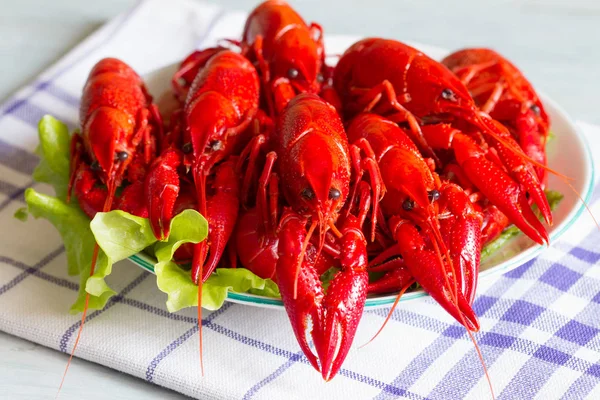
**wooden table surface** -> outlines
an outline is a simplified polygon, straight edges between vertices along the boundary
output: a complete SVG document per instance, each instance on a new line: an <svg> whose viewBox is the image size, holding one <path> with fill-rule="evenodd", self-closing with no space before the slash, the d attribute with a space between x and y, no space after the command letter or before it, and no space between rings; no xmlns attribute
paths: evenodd
<svg viewBox="0 0 600 400"><path fill-rule="evenodd" d="M467 0L445 1L423 0L419 1L401 0L290 0L307 20L321 22L326 32L390 37L421 42L451 49L469 46L487 46L498 50L518 65L537 89L546 93L558 102L576 119L600 124L600 2L596 0ZM93 2L70 0L22 0L18 1L0 0L0 102L4 100L105 22L132 5L135 0L108 0ZM0 332L0 397L14 399L50 398L54 396L58 384L43 372L64 368L67 359L65 355ZM61 398L112 399L179 399L185 397L101 366L75 359L69 372L68 383L61 394ZM224 7L249 10L256 5L257 0L220 0Z"/></svg>

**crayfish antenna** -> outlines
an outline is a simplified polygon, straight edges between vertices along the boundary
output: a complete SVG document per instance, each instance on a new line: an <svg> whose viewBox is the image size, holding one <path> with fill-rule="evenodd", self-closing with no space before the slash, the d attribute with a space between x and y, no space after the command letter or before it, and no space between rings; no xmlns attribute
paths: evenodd
<svg viewBox="0 0 600 400"><path fill-rule="evenodd" d="M458 315L466 331L474 346L481 363L493 399L495 399L495 395L493 389L491 379L480 348L469 326L473 326L472 323L468 325L465 317L464 312L460 306L460 301L458 295L458 283L456 277L456 272L447 248L442 241L439 243L443 245L445 250L447 259L450 265L452 271L454 284L453 287L454 291L451 295L457 309L459 310ZM431 225L435 236L441 240L441 235L438 229L434 228L432 223ZM440 250L437 245L436 241L432 241L440 260L442 260ZM447 285L450 285L450 282L446 273L444 273ZM442 268L443 264L441 264Z"/></svg>
<svg viewBox="0 0 600 400"><path fill-rule="evenodd" d="M467 322L464 312L460 306L460 301L458 295L458 284L454 267L450 255L445 245L447 255L446 256L452 270L454 286L453 284L454 293L451 292L451 296L459 312L457 313L460 319L460 321L464 327L475 348L477 354L480 361L489 386L492 397L492 399L495 399L495 395L493 389L491 379L480 348L472 332L471 327L474 327L472 321L470 325ZM441 262L441 253L435 241L433 241L436 251ZM451 285L450 284L447 274L444 273L447 285ZM438 230L437 232L440 236L441 240L441 234ZM441 264L441 265L443 269L443 264Z"/></svg>
<svg viewBox="0 0 600 400"><path fill-rule="evenodd" d="M414 283L412 281L411 283L403 287L398 294L383 323L379 329L371 339L366 343L360 346L359 350L368 345L376 339L383 330L389 321L398 304L400 299L404 294L409 287Z"/></svg>
<svg viewBox="0 0 600 400"><path fill-rule="evenodd" d="M496 398L495 395L490 375L484 359L480 348L475 338L472 333L469 329L466 329L466 331L471 340L474 345L477 354L482 366L490 391L493 400Z"/></svg>
<svg viewBox="0 0 600 400"><path fill-rule="evenodd" d="M90 294L86 293L84 308L81 319L79 329L65 369L58 389L56 394L55 399L58 399L71 363L76 349L78 345L86 318L88 309ZM98 256L99 248L98 244L96 244L93 251L92 260L92 266L90 276L93 275L96 262Z"/></svg>
<svg viewBox="0 0 600 400"><path fill-rule="evenodd" d="M86 292L84 307L80 324L77 335L66 366L58 389L55 398L58 398L66 377L69 368L80 339L84 324L86 319L89 303L90 294ZM111 209L116 189L115 178L113 177L107 184L108 193L103 206L103 212L107 212ZM92 254L90 270L90 278L94 274L100 247L96 241Z"/></svg>
<svg viewBox="0 0 600 400"><path fill-rule="evenodd" d="M591 210L589 206L578 191L572 186L570 182L563 182L568 185L582 203L586 209L593 221L597 229L600 231L600 225Z"/></svg>

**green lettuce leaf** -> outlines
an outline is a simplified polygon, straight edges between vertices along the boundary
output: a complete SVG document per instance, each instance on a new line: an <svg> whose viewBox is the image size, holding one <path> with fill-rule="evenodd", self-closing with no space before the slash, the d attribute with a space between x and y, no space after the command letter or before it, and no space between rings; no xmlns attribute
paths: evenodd
<svg viewBox="0 0 600 400"><path fill-rule="evenodd" d="M36 150L36 154L40 157L40 162L33 172L33 177L35 181L42 183L49 183L54 189L57 198L64 200L66 196L69 179L70 159L70 146L71 138L67 126L63 123L49 115L45 115L40 121L38 125L38 132L40 142Z"/></svg>
<svg viewBox="0 0 600 400"><path fill-rule="evenodd" d="M223 304L229 291L241 293L247 292L258 295L270 297L281 297L277 286L271 279L262 279L250 271L244 268L218 268L202 286L202 307L209 310L218 310ZM167 307L170 312L175 312L181 309L198 305L198 288L191 280L190 272L183 269L171 261L164 261L156 264L155 269L159 289L168 294Z"/></svg>
<svg viewBox="0 0 600 400"><path fill-rule="evenodd" d="M70 157L70 136L66 125L52 117L47 115L42 118L38 125L38 133L40 142L36 152L40 158L40 162L33 172L33 177L35 181L49 184L54 190L56 196L48 196L30 188L25 191L25 200L28 207L17 210L15 217L21 220L25 221L30 213L35 218L45 218L55 227L61 236L65 247L69 274L74 275L80 274L80 288L77 300L70 310L74 312L82 311L85 303L86 291L92 257L95 244L95 239L90 227L90 221L86 214L79 208L76 201L66 202L66 196L69 179ZM91 309L102 309L108 300L115 293L107 287L102 291L98 290L99 296L90 296L89 305ZM107 257L103 252L99 251L96 267L96 274L108 274L112 265Z"/></svg>
<svg viewBox="0 0 600 400"><path fill-rule="evenodd" d="M172 219L170 236L165 242L157 242L153 234L148 219L137 217L121 211L98 213L91 222L79 207L77 201L66 202L70 165L70 146L71 138L66 125L49 115L42 118L38 125L39 145L35 152L40 156L40 161L33 174L34 181L51 185L56 196L42 194L31 188L24 193L27 207L17 210L15 217L25 222L30 214L36 218L44 218L53 224L62 237L66 251L69 275L80 275L80 291L70 311L77 312L84 310L87 294L90 295L88 305L90 309L101 309L115 292L104 280L111 274L113 264L141 251L154 252L158 258L157 271L159 288L168 294L170 310L196 305L197 287L191 281L190 273L176 265L172 260L175 250L184 243L198 243L206 238L208 227L206 220L194 210L186 210ZM229 270L218 270L204 285L204 305L210 309L216 309L222 305L229 289L240 292L247 292L274 297L280 296L274 281L262 279L245 269ZM98 256L93 275L90 276L91 261L96 243L99 247Z"/></svg>
<svg viewBox="0 0 600 400"><path fill-rule="evenodd" d="M158 261L154 268L157 276L157 287L168 295L167 307L170 312L174 312L186 307L198 306L198 287L193 283L189 270L185 270L172 261L174 252L183 244L188 242L197 243L204 239L208 232L207 220L195 221L189 215L190 210L186 210L172 220L170 238L164 242L159 242L154 246L155 255ZM229 290L236 292L250 292L254 294L272 297L279 297L279 292L276 284L270 279L262 279L247 269L239 268L234 269L224 268L218 268L202 286L202 307L209 310L216 310L222 306Z"/></svg>

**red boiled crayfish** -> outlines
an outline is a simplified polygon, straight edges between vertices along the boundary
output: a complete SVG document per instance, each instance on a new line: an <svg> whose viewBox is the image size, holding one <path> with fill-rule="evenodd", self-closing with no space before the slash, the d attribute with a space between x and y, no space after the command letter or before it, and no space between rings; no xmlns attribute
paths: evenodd
<svg viewBox="0 0 600 400"><path fill-rule="evenodd" d="M240 52L255 64L261 76L263 99L270 117L274 118L293 97L300 93L318 93L337 108L341 107L339 98L331 85L332 67L326 66L322 27L315 23L307 24L301 16L287 3L281 0L268 0L258 5L251 13L246 20L241 40L226 40L242 48ZM171 81L177 98L183 99L196 74L214 54L227 49L223 45L193 52L186 58Z"/></svg>
<svg viewBox="0 0 600 400"><path fill-rule="evenodd" d="M479 191L520 229L538 243L548 242L548 233L533 212L527 197L535 203L548 223L552 221L550 208L532 163L539 167L545 167L526 156L505 127L478 109L466 88L457 77L444 66L414 48L393 40L370 38L355 43L341 57L334 72L334 85L342 99L345 114L348 118L364 110L383 115L395 122L407 125L412 138L425 155L435 158L438 168L446 165L438 156L447 149L453 154L455 162Z"/></svg>
<svg viewBox="0 0 600 400"><path fill-rule="evenodd" d="M278 0L268 0L256 7L249 15L246 21L241 43L243 53L252 60L257 62L258 68L261 73L266 101L270 115L274 116L276 111L280 111L297 93L319 93L324 79L322 72L325 57L322 28L317 24L308 25L298 13L284 1Z"/></svg>
<svg viewBox="0 0 600 400"><path fill-rule="evenodd" d="M343 215L339 230L335 225L350 191L351 175L354 168L360 176L366 169L374 183L379 179L378 171L371 170L374 165L364 160L354 159L341 121L334 107L314 94L303 94L294 98L281 112L273 136L266 138L256 137L253 142L264 143L271 151L267 154L257 193L256 207L241 216L236 233L236 246L242 265L254 270L253 260L259 258L270 265L275 264L276 277L284 304L299 344L313 366L328 380L336 374L348 352L364 307L368 285L366 241L361 229L365 216ZM318 276L333 265L341 267L325 294ZM306 330L311 325L316 354L309 348ZM381 184L375 183L372 197L379 200L384 190ZM279 221L280 187L287 207ZM319 243L311 243L313 232L319 227ZM250 166L259 165L254 161L248 161ZM325 264L320 259L328 260Z"/></svg>
<svg viewBox="0 0 600 400"><path fill-rule="evenodd" d="M389 226L390 232L395 244L370 262L378 267L374 271L386 270L385 263L378 265L382 261L402 255L402 264L394 260L390 263L394 268L370 287L374 292L404 290L416 280L435 300L468 329L477 331L479 326L476 316L470 306L474 298L478 273L481 247L480 236L482 218L460 187L441 180L424 158L407 134L394 122L375 114L365 113L359 115L350 122L347 132L350 141L366 140L373 152L373 157L379 165L383 182L387 191L381 202L381 208Z"/></svg>
<svg viewBox="0 0 600 400"><path fill-rule="evenodd" d="M442 61L462 82L467 87L476 103L482 111L489 113L491 117L500 122L509 129L525 153L532 159L542 165L546 164L545 144L549 131L549 118L539 97L531 84L517 68L505 58L493 50L482 48L471 48L455 52L446 57ZM546 181L547 172L545 168L536 167L536 171L542 184Z"/></svg>
<svg viewBox="0 0 600 400"><path fill-rule="evenodd" d="M84 89L80 109L81 133L72 135L71 150L71 173L68 190L68 197L74 189L80 208L92 219L97 212L118 208L139 216L147 217L147 210L143 195L143 181L147 168L154 158L156 150L156 142L162 135L162 120L147 91L142 80L133 69L121 61L113 58L106 58L98 62L91 71ZM115 195L117 188L122 186L124 181L128 181L119 197Z"/></svg>
<svg viewBox="0 0 600 400"><path fill-rule="evenodd" d="M105 212L115 209L120 209L145 218L148 213L144 197L144 178L147 168L155 156L156 142L162 140L162 121L158 111L138 74L129 66L120 60L112 58L106 58L99 61L92 69L84 86L80 110L81 132L72 136L70 176L66 200L69 201L73 190L82 210L92 219L97 212ZM87 314L89 296L86 292L86 298L80 326L60 387L63 383L73 355L77 347ZM99 247L96 243L93 252L90 269L90 277L94 274ZM120 196L116 196L117 188L123 188Z"/></svg>
<svg viewBox="0 0 600 400"><path fill-rule="evenodd" d="M184 105L181 131L170 133L171 146L154 162L146 179L146 195L149 205L149 216L155 235L161 239L167 236L174 205L179 192L180 181L178 169L182 164L191 170L196 193L198 211L208 219L210 229L208 239L197 245L192 262L192 279L196 282L207 279L216 266L235 225L239 205L238 192L239 181L230 163L220 166L212 187L207 186L207 178L214 172L213 167L228 156L243 138L242 134L257 113L259 96L259 84L256 70L246 58L232 51L225 50L216 53L199 72L194 80Z"/></svg>

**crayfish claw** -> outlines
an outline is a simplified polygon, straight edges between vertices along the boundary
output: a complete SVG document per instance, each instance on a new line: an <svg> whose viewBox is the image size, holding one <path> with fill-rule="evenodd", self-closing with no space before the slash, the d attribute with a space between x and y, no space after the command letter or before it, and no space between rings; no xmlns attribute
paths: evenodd
<svg viewBox="0 0 600 400"><path fill-rule="evenodd" d="M173 215L173 209L180 189L179 177L177 169L181 163L182 157L181 153L177 150L173 148L169 148L154 161L150 167L145 180L145 194L148 210L148 215L154 235L159 240L164 240L170 234L170 222Z"/></svg>
<svg viewBox="0 0 600 400"><path fill-rule="evenodd" d="M462 291L459 283L456 278L455 274L439 254L432 250L416 226L410 222L397 218L393 218L390 223L407 269L415 279L431 297L469 331L479 331L479 323L476 315Z"/></svg>
<svg viewBox="0 0 600 400"><path fill-rule="evenodd" d="M366 241L355 217L349 216L341 230L341 249L339 259L341 270L335 275L328 288L324 290L312 258L304 257L296 280L296 266L300 257L306 236L306 228L307 220L293 213L287 213L282 220L279 237L277 272L277 280L284 305L300 347L314 368L321 372L324 379L328 381L336 375L349 351L357 329L367 296L368 284ZM308 344L307 333L313 338L316 355ZM294 297L294 287L297 283L297 293Z"/></svg>
<svg viewBox="0 0 600 400"><path fill-rule="evenodd" d="M319 335L323 335L318 339L313 335L321 366L321 372L324 380L329 381L337 374L351 347L363 310L366 299L368 284L368 275L364 269L359 271L353 270L343 270L336 275L329 286L324 300L323 311L324 323Z"/></svg>

